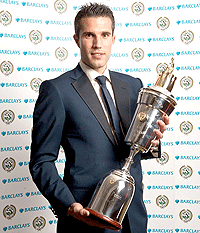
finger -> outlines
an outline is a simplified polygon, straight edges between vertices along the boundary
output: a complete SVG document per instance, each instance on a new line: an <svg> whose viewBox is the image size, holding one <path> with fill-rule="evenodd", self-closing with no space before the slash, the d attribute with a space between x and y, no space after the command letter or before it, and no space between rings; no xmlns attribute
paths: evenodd
<svg viewBox="0 0 200 233"><path fill-rule="evenodd" d="M151 141L152 146L154 147L158 147L159 143L160 143L158 139L155 139Z"/></svg>
<svg viewBox="0 0 200 233"><path fill-rule="evenodd" d="M81 209L79 213L83 216L89 216L90 214L90 212L83 208L84 209Z"/></svg>
<svg viewBox="0 0 200 233"><path fill-rule="evenodd" d="M163 133L164 133L164 132L167 128L166 124L161 120L160 119L157 123L160 129L160 132Z"/></svg>
<svg viewBox="0 0 200 233"><path fill-rule="evenodd" d="M159 140L163 138L163 135L161 131L160 130L156 130L156 128L154 131L156 138L155 140Z"/></svg>
<svg viewBox="0 0 200 233"><path fill-rule="evenodd" d="M169 116L166 114L163 115L163 120L166 125L170 124L169 123Z"/></svg>

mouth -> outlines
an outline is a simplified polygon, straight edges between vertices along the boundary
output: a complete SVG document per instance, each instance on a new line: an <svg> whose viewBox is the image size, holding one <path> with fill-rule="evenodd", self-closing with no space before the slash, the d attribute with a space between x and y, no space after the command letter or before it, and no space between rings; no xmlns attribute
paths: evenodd
<svg viewBox="0 0 200 233"><path fill-rule="evenodd" d="M96 58L100 58L105 55L105 53L99 52L93 52L91 53L92 57Z"/></svg>

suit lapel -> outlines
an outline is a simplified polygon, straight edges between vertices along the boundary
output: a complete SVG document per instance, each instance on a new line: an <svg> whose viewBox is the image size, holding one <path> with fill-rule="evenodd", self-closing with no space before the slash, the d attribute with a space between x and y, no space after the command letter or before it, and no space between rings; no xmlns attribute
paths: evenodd
<svg viewBox="0 0 200 233"><path fill-rule="evenodd" d="M110 73L111 81L112 83L116 101L118 109L120 115L124 133L126 134L129 127L131 121L130 110L130 99L129 84L115 77L113 73L111 71Z"/></svg>
<svg viewBox="0 0 200 233"><path fill-rule="evenodd" d="M92 85L86 75L81 69L79 65L78 69L74 69L77 71L75 71L77 76L71 75L73 76L70 77L75 78L75 76L77 80L76 81L72 83L73 87L75 88L78 93L82 98L87 105L95 116L103 129L113 144L116 144L109 125L107 120L100 102L92 86ZM79 76L78 80L77 77L78 76Z"/></svg>

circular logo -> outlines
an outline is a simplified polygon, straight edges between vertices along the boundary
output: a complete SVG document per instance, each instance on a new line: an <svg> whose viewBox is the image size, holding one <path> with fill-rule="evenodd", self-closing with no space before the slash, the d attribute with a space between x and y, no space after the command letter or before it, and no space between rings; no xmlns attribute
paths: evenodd
<svg viewBox="0 0 200 233"><path fill-rule="evenodd" d="M8 206L4 207L3 212L3 216L7 219L9 220L13 218L16 214L16 207L13 205L6 205Z"/></svg>
<svg viewBox="0 0 200 233"><path fill-rule="evenodd" d="M156 159L156 160L159 164L164 165L169 161L169 155L165 152L164 151L161 155L161 157Z"/></svg>
<svg viewBox="0 0 200 233"><path fill-rule="evenodd" d="M165 72L168 66L166 63L159 63L156 68L157 73L159 74L163 72L164 70Z"/></svg>
<svg viewBox="0 0 200 233"><path fill-rule="evenodd" d="M137 116L138 118L141 122L146 120L147 119L147 115L146 112L140 112L140 114L139 112Z"/></svg>
<svg viewBox="0 0 200 233"><path fill-rule="evenodd" d="M33 91L34 90L36 92L38 92L41 84L42 82L43 81L39 78L35 78L31 80L30 85Z"/></svg>
<svg viewBox="0 0 200 233"><path fill-rule="evenodd" d="M55 54L56 58L60 61L64 61L68 56L68 52L64 47L60 47L56 49Z"/></svg>
<svg viewBox="0 0 200 233"><path fill-rule="evenodd" d="M63 0L58 0L54 3L54 7L57 12L61 14L65 12L67 9L67 3Z"/></svg>
<svg viewBox="0 0 200 233"><path fill-rule="evenodd" d="M189 30L184 30L186 31L183 31L181 35L181 39L183 43L187 44L191 43L194 39L194 33L193 32Z"/></svg>
<svg viewBox="0 0 200 233"><path fill-rule="evenodd" d="M13 158L9 157L10 158L5 158L2 163L2 165L3 169L7 172L12 172L10 171L14 170L15 166L16 166L16 162Z"/></svg>
<svg viewBox="0 0 200 233"><path fill-rule="evenodd" d="M4 123L8 125L12 123L14 121L15 117L15 115L13 111L11 110L4 110L1 115L1 118Z"/></svg>
<svg viewBox="0 0 200 233"><path fill-rule="evenodd" d="M7 76L11 74L13 72L14 68L13 64L9 61L3 61L0 65L0 69L3 74Z"/></svg>
<svg viewBox="0 0 200 233"><path fill-rule="evenodd" d="M192 220L193 215L191 211L187 209L183 209L179 214L181 220L186 223Z"/></svg>
<svg viewBox="0 0 200 233"><path fill-rule="evenodd" d="M0 22L5 26L9 25L12 21L12 15L7 11L1 11L0 14Z"/></svg>
<svg viewBox="0 0 200 233"><path fill-rule="evenodd" d="M193 173L193 169L189 166L187 165L185 165L181 167L179 171L181 176L185 179L187 179L191 177Z"/></svg>
<svg viewBox="0 0 200 233"><path fill-rule="evenodd" d="M193 128L192 122L191 124L189 121L183 121L180 125L180 131L184 134L186 135L192 132Z"/></svg>
<svg viewBox="0 0 200 233"><path fill-rule="evenodd" d="M166 17L160 17L157 21L157 26L159 29L164 31L165 30L169 27L170 23L170 20Z"/></svg>
<svg viewBox="0 0 200 233"><path fill-rule="evenodd" d="M182 88L186 90L190 89L193 85L193 79L192 78L188 76L184 76L180 81L180 84Z"/></svg>
<svg viewBox="0 0 200 233"><path fill-rule="evenodd" d="M132 51L131 55L132 57L135 61L139 61L143 59L144 57L144 51L140 48L136 48Z"/></svg>
<svg viewBox="0 0 200 233"><path fill-rule="evenodd" d="M138 16L142 14L143 13L145 8L143 4L144 3L139 2L135 2L132 6L131 8L133 13Z"/></svg>
<svg viewBox="0 0 200 233"><path fill-rule="evenodd" d="M33 221L33 226L36 230L40 231L41 230L45 227L46 223L46 221L44 217L40 216L41 217L36 217Z"/></svg>
<svg viewBox="0 0 200 233"><path fill-rule="evenodd" d="M34 44L39 44L42 40L42 35L40 31L36 30L32 30L29 34L30 41Z"/></svg>
<svg viewBox="0 0 200 233"><path fill-rule="evenodd" d="M159 207L163 209L164 208L168 206L169 202L169 200L167 196L163 195L159 195L156 199L156 203Z"/></svg>

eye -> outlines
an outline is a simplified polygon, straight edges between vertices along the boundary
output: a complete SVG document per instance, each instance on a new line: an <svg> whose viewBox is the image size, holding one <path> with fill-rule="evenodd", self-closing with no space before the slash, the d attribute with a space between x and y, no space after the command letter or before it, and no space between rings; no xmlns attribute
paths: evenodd
<svg viewBox="0 0 200 233"><path fill-rule="evenodd" d="M84 37L88 38L92 38L93 37L92 33L88 33L84 35L86 36Z"/></svg>

